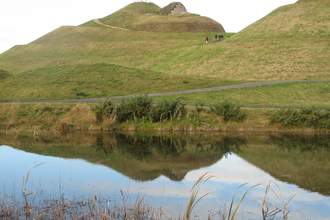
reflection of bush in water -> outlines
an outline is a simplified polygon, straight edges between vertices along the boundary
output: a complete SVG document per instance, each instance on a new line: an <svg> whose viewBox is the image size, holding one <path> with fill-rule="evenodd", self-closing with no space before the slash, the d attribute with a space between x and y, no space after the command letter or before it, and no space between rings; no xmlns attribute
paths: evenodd
<svg viewBox="0 0 330 220"><path fill-rule="evenodd" d="M99 151L103 151L105 155L108 155L114 153L114 149L116 146L116 142L114 137L104 137L104 135L100 134L98 135L97 135L95 147L97 152Z"/></svg>
<svg viewBox="0 0 330 220"><path fill-rule="evenodd" d="M240 137L228 137L228 136L213 144L211 145L211 149L212 151L216 151L221 153L226 157L233 152L236 153L242 152L241 149L242 146L245 147L247 146L246 140Z"/></svg>
<svg viewBox="0 0 330 220"><path fill-rule="evenodd" d="M168 156L176 157L180 156L181 153L185 151L185 144L186 143L170 139L163 138L158 136L154 136L141 138L136 136L127 136L120 134L116 136L118 144L117 146L120 151L124 153L129 153L140 161L144 160L148 160L156 151L160 155L165 158Z"/></svg>
<svg viewBox="0 0 330 220"><path fill-rule="evenodd" d="M270 136L270 141L278 146L278 149L282 150L293 151L308 152L321 151L325 150L326 151L330 151L330 135L301 135L285 134L281 136Z"/></svg>
<svg viewBox="0 0 330 220"><path fill-rule="evenodd" d="M115 137L116 149L117 150L124 154L129 154L140 161L148 161L152 156L159 155L165 159L169 157L175 158L179 157L182 153L187 152L187 146L195 146L196 152L194 153L201 154L213 152L218 154L227 155L233 152L241 152L241 146L247 146L245 139L240 137L220 137L213 139L201 140L183 136L178 137L150 136L146 136L117 134ZM98 136L96 142L97 150L103 150L106 154L110 154L114 152L114 145L105 143L105 142L102 136Z"/></svg>

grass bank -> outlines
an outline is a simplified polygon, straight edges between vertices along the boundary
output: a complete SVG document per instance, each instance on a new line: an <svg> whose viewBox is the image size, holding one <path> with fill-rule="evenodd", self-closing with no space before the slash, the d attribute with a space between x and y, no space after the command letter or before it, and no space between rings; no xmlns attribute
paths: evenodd
<svg viewBox="0 0 330 220"><path fill-rule="evenodd" d="M140 131L144 130L155 131L185 131L189 132L200 131L289 131L311 132L320 131L328 131L330 126L329 114L330 110L321 110L313 109L306 111L303 109L293 110L295 111L263 108L254 109L238 107L229 101L224 101L219 103L212 107L207 107L200 103L195 106L188 106L184 103L177 101L168 101L164 100L155 105L150 97L141 96L128 101L123 100L119 103L115 104L110 101L102 103L75 104L63 103L2 103L0 106L0 130L7 132L31 132L35 134L47 131L52 132L63 133L80 130L89 131L112 130L119 130Z"/></svg>

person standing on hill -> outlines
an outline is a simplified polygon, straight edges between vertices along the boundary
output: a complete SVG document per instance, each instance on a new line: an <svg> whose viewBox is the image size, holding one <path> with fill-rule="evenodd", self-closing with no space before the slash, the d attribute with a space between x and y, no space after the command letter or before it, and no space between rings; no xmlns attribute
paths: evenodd
<svg viewBox="0 0 330 220"><path fill-rule="evenodd" d="M206 43L207 45L209 40L207 36L206 38Z"/></svg>

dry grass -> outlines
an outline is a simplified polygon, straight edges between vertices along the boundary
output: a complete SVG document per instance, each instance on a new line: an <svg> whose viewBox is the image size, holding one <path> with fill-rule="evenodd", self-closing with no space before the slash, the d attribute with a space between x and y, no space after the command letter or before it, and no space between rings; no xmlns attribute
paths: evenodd
<svg viewBox="0 0 330 220"><path fill-rule="evenodd" d="M12 103L8 104L2 104L0 110L0 121L7 121L9 123L14 123L12 122L17 121L18 115L18 113L20 110L21 105L18 103Z"/></svg>
<svg viewBox="0 0 330 220"><path fill-rule="evenodd" d="M188 220L190 219L191 213L194 208L197 204L202 199L206 196L212 193L208 193L203 195L198 199L197 198L200 188L205 182L212 178L214 178L216 177L207 173L206 173L201 176L200 176L193 186L190 192L190 197L189 197L185 213L185 219Z"/></svg>
<svg viewBox="0 0 330 220"><path fill-rule="evenodd" d="M265 191L261 207L261 215L263 220L269 219L273 219L282 212L282 219L288 219L294 216L289 216L290 212L288 206L291 201L297 194L297 193L290 197L286 203L283 199L281 190L277 184L271 181L265 185ZM216 176L210 175L208 172L199 177L199 178L192 187L191 192L187 205L185 215L185 220L191 219L191 213L194 208L202 199L208 195L213 194L212 192L207 193L203 195L197 200L198 193L203 184L209 180L213 178L217 178ZM238 192L233 195L228 211L224 206L222 214L220 214L221 219L235 220L246 196L252 196L252 192L249 192L257 187L264 185L264 184L257 184L248 188L243 194L240 198L238 203L235 204L235 200L237 196ZM278 202L282 207L277 207L274 202L269 200L269 195L270 191L274 195ZM261 216L256 213L252 213L247 211L246 213L258 216ZM239 189L249 184L245 183L238 187ZM211 220L212 218L209 213L208 219ZM221 204L216 198L215 201ZM273 187L275 184L276 188Z"/></svg>
<svg viewBox="0 0 330 220"><path fill-rule="evenodd" d="M165 210L152 207L151 205L144 201L144 197L140 198L138 197L134 203L117 204L113 200L109 199L99 198L96 195L91 198L75 199L71 200L63 199L45 199L39 204L28 203L27 205L11 199L1 197L0 208L1 209L0 218L4 220L15 219L32 219L36 220L53 219L98 219L102 220L123 219L127 220L132 219L148 219L153 220L168 219L172 219Z"/></svg>
<svg viewBox="0 0 330 220"><path fill-rule="evenodd" d="M75 130L88 130L88 128L92 128L97 125L96 124L96 117L90 106L86 104L77 104L65 115L59 120L56 122L55 126L55 130L61 130L59 131L65 130L71 127Z"/></svg>
<svg viewBox="0 0 330 220"><path fill-rule="evenodd" d="M18 114L20 110L21 105L19 103L15 103L13 104L4 104L0 106L0 124L6 132L10 132L15 131L13 132L18 132L17 127L16 129L15 125L18 119Z"/></svg>
<svg viewBox="0 0 330 220"><path fill-rule="evenodd" d="M202 131L281 131L289 129L283 125L276 123L270 124L270 116L277 110L273 109L256 109L242 108L242 112L247 116L242 122L224 121L221 116L217 116L207 107L203 107L202 111L196 110L196 107L190 106L186 106L186 115L179 119L172 119L157 123L153 123L145 118L143 119L118 123L115 113L104 119L102 123L97 122L95 114L92 110L93 104L76 104L74 105L65 103L59 104L48 103L30 104L14 103L16 104L4 104L0 105L1 119L0 130L7 132L21 132L25 131L40 135L42 132L49 131L59 134L64 134L70 131L76 131L80 130L85 131L118 130L147 131L185 131L189 132ZM290 130L304 132L313 132L318 129L312 128L307 127L291 127Z"/></svg>

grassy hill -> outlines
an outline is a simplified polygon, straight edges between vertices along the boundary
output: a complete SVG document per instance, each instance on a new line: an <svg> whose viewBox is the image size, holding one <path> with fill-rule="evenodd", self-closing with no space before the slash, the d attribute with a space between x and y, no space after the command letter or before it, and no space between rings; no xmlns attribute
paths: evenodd
<svg viewBox="0 0 330 220"><path fill-rule="evenodd" d="M171 8L173 8L177 3L172 3L162 9L158 6L152 3L137 2L139 3L133 3L110 15L99 20L103 23L107 25L125 28L142 31L171 32L225 32L221 24L207 17L203 17L198 15L189 13L174 15L167 15L162 11L167 11ZM95 27L100 26L92 21L90 21L80 26L90 26Z"/></svg>
<svg viewBox="0 0 330 220"><path fill-rule="evenodd" d="M109 28L90 21L78 27L61 27L27 45L14 47L0 55L0 69L11 73L12 77L8 77L0 81L0 99L58 99L86 97L95 97L180 90L255 81L301 79L329 79L330 23L330 0L306 0L278 8L268 15L236 34L225 34L225 41L206 45L204 40L207 35L212 39L215 34L220 34L220 29L208 29L214 25L223 27L211 19L191 14L177 15L159 15L160 7L150 3L134 3L100 20L104 24L121 27L125 27L131 30L124 30ZM202 31L198 29L203 26L207 28ZM179 27L187 27L184 31ZM194 28L188 29L193 24Z"/></svg>
<svg viewBox="0 0 330 220"><path fill-rule="evenodd" d="M329 42L330 38L330 0L315 1L304 1L278 8L268 15L241 31L222 43L202 46L196 46L189 51L185 50L177 53L177 56L173 56L171 60L167 60L168 65L162 65L159 69L171 67L174 74L205 75L230 79L263 80L315 79L328 79L330 70L329 60L330 60L329 54L330 48ZM182 65L183 62L190 65Z"/></svg>

